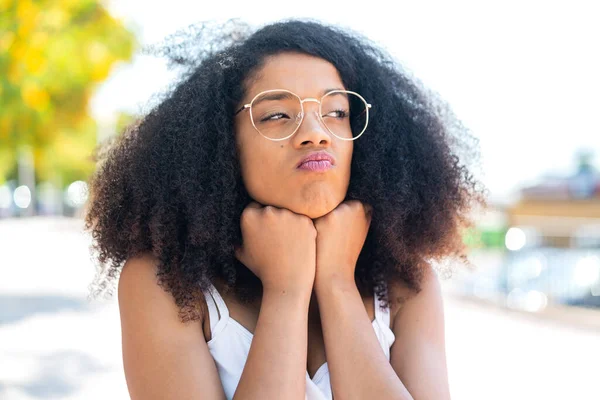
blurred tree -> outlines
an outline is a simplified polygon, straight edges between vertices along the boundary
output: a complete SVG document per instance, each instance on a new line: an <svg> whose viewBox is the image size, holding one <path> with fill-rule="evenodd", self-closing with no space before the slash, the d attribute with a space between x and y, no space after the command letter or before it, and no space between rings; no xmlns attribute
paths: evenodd
<svg viewBox="0 0 600 400"><path fill-rule="evenodd" d="M85 179L94 167L91 157L96 141L96 124L89 114L88 104L95 87L107 77L113 65L118 61L130 59L136 44L134 36L120 21L112 17L99 0L0 0L0 184L12 173L16 171L15 165L20 148L32 148L36 180L50 180L65 185L76 179Z"/></svg>
<svg viewBox="0 0 600 400"><path fill-rule="evenodd" d="M463 235L463 242L471 249L505 249L505 236L508 229L504 227L498 228L473 227L467 230Z"/></svg>

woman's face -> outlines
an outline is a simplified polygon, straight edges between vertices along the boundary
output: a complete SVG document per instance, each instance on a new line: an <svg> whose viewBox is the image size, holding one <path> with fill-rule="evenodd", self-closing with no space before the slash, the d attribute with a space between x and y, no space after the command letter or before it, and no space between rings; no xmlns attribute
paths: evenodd
<svg viewBox="0 0 600 400"><path fill-rule="evenodd" d="M323 216L334 209L344 200L349 184L353 142L342 140L332 135L317 117L319 106L317 102L308 101L303 103L305 116L302 123L293 136L281 141L271 141L262 136L253 127L248 110L240 112L235 118L236 141L239 151L243 181L250 196L259 203L288 209L296 213L305 215L313 219ZM267 58L265 63L248 85L246 95L240 106L250 103L256 94L270 89L285 89L297 94L301 99L310 98L320 99L325 92L332 89L345 89L336 68L325 60L308 55L292 53L284 53ZM331 168L317 171L297 166L308 155L318 151L325 151L335 159Z"/></svg>

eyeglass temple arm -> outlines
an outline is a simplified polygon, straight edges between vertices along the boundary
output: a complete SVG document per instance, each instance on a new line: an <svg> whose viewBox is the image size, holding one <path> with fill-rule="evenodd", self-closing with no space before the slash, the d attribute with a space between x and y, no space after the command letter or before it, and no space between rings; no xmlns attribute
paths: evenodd
<svg viewBox="0 0 600 400"><path fill-rule="evenodd" d="M373 106L369 103L367 103L367 108L365 108L366 109L362 111L360 115L361 115L367 112L367 109L373 108L371 107Z"/></svg>
<svg viewBox="0 0 600 400"><path fill-rule="evenodd" d="M242 111L249 108L250 106L250 104L245 104L245 105L235 112L234 116L238 114Z"/></svg>

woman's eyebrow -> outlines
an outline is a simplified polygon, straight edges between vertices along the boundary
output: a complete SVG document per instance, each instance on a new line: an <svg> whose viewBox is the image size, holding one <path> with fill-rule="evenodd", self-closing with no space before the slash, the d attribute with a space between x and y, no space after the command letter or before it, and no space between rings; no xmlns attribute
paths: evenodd
<svg viewBox="0 0 600 400"><path fill-rule="evenodd" d="M321 96L322 96L329 92L339 90L347 90L343 88L328 88L330 89L326 89L322 91Z"/></svg>
<svg viewBox="0 0 600 400"><path fill-rule="evenodd" d="M253 104L255 104L255 105L260 103L264 101L267 101L280 100L288 98L292 96L290 93L280 93L276 92L274 93L266 94ZM332 91L342 90L346 90L343 88L327 88L329 89L325 89L320 93L321 97L327 93L328 93Z"/></svg>
<svg viewBox="0 0 600 400"><path fill-rule="evenodd" d="M273 92L275 93L270 93L265 95L258 99L254 104L255 105L260 103L264 101L272 101L285 99L293 97L292 96L292 94L285 92Z"/></svg>

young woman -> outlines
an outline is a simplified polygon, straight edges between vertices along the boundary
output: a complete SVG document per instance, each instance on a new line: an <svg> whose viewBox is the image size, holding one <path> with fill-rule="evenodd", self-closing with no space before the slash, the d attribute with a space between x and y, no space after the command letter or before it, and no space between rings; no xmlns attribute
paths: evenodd
<svg viewBox="0 0 600 400"><path fill-rule="evenodd" d="M443 305L434 262L451 256L467 262L461 236L474 201L483 202L482 191L466 167L473 141L447 107L399 67L385 52L358 34L311 21L291 20L268 25L248 35L239 30L223 35L225 45L189 55L192 68L159 104L127 131L107 151L93 180L87 219L103 269L96 283L104 290L120 275L118 287L125 375L132 399L399 399L442 400L450 398L445 353ZM169 53L176 62L186 62L180 46Z"/></svg>

